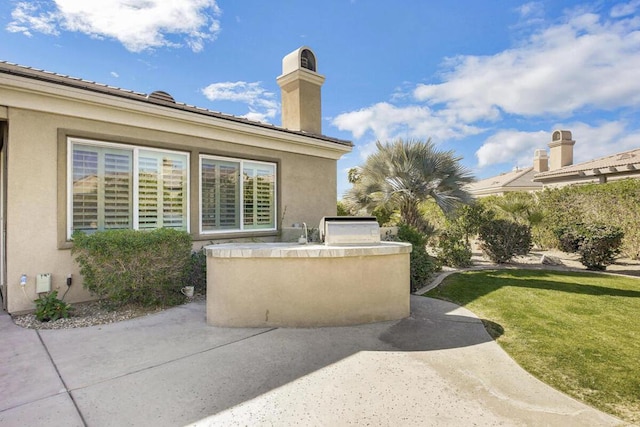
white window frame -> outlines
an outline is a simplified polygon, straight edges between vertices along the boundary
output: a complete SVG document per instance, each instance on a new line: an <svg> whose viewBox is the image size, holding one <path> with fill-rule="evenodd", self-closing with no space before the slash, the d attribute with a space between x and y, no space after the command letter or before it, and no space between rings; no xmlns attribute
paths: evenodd
<svg viewBox="0 0 640 427"><path fill-rule="evenodd" d="M269 232L277 231L278 223L277 219L278 209L277 210L278 202L277 197L278 179L277 162L270 162L219 156L200 154L198 164L199 168L198 172L199 186L198 204L199 212L199 231L201 235L229 234L234 233L246 233ZM208 230L204 230L202 216L203 207L202 192L202 168L203 160L214 160L238 163L240 172L239 183L239 205L235 208L239 209L239 229ZM266 165L273 168L274 174L273 203L274 226L271 228L255 228L245 229L244 220L244 181L242 178L245 163Z"/></svg>
<svg viewBox="0 0 640 427"><path fill-rule="evenodd" d="M117 143L73 137L67 137L67 192L67 240L70 240L73 233L73 144L79 144L87 146L102 147L128 151L132 152L132 183L133 187L132 192L132 229L139 230L139 161L140 151L154 152L185 156L186 176L186 192L185 196L186 212L186 231L190 233L190 152L171 150L121 143Z"/></svg>

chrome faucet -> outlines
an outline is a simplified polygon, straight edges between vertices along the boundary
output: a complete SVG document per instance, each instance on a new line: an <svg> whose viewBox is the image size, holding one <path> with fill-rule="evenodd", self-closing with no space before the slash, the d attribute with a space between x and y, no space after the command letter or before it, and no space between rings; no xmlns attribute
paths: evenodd
<svg viewBox="0 0 640 427"><path fill-rule="evenodd" d="M308 230L307 225L304 221L303 224L303 225L305 241L307 242L309 241L308 238Z"/></svg>

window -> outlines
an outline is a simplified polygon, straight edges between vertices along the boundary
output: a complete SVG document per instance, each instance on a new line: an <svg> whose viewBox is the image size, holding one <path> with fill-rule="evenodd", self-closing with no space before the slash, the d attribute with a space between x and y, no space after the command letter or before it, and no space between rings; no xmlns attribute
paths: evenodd
<svg viewBox="0 0 640 427"><path fill-rule="evenodd" d="M183 153L69 138L68 143L69 160L68 213L68 239L75 230L91 232L113 229L151 229L163 227L188 230L188 174L189 154Z"/></svg>
<svg viewBox="0 0 640 427"><path fill-rule="evenodd" d="M207 156L201 156L200 163L201 195L201 233L209 233L231 231L260 230L276 230L276 165L272 163L247 161L242 160Z"/></svg>

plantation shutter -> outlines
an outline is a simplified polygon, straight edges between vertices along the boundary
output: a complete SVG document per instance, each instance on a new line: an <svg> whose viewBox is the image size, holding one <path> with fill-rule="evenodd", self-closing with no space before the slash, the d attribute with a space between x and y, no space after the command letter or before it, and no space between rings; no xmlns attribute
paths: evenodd
<svg viewBox="0 0 640 427"><path fill-rule="evenodd" d="M187 229L187 157L183 155L161 152L146 151L140 150L138 162L138 229L147 229L166 228Z"/></svg>
<svg viewBox="0 0 640 427"><path fill-rule="evenodd" d="M131 172L132 158L131 151L100 147L74 145L72 156L72 229L90 232L99 230L112 229L130 228L132 221L132 176Z"/></svg>
<svg viewBox="0 0 640 427"><path fill-rule="evenodd" d="M275 166L273 165L248 162L244 164L243 174L244 178L243 187L244 206L243 208L245 229L268 229L276 227L275 220Z"/></svg>
<svg viewBox="0 0 640 427"><path fill-rule="evenodd" d="M130 152L120 152L120 150L104 150L104 187L103 191L104 197L103 207L104 217L104 229L125 229L131 227L132 213L131 205L132 193L132 160Z"/></svg>
<svg viewBox="0 0 640 427"><path fill-rule="evenodd" d="M239 219L239 163L235 162L213 159L202 159L201 166L201 219L203 231L239 229Z"/></svg>
<svg viewBox="0 0 640 427"><path fill-rule="evenodd" d="M160 168L156 158L145 155L140 155L138 162L138 201L139 207L138 212L138 226L141 230L158 228L159 217L161 216L159 208L161 201L159 196L161 192Z"/></svg>
<svg viewBox="0 0 640 427"><path fill-rule="evenodd" d="M73 156L73 186L72 195L73 199L72 204L72 226L73 230L89 231L97 229L98 217L98 153L94 150L81 149L74 147Z"/></svg>

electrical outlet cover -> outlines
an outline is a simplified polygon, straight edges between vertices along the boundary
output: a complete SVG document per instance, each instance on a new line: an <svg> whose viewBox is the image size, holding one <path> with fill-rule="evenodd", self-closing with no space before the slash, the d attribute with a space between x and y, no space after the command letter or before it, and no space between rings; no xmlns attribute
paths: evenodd
<svg viewBox="0 0 640 427"><path fill-rule="evenodd" d="M42 274L37 274L36 279L36 293L43 293L50 292L51 290L51 273L46 273Z"/></svg>

